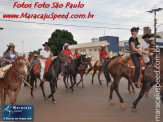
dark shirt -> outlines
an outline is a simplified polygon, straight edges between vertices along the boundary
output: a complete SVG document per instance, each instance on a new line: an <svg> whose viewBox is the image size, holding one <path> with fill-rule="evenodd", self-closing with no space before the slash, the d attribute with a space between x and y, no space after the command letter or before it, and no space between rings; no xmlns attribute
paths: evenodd
<svg viewBox="0 0 163 122"><path fill-rule="evenodd" d="M137 37L136 38L130 37L129 42L129 48L130 52L134 52L131 46L131 42L134 42L136 48L138 49L138 45L140 45L140 44Z"/></svg>

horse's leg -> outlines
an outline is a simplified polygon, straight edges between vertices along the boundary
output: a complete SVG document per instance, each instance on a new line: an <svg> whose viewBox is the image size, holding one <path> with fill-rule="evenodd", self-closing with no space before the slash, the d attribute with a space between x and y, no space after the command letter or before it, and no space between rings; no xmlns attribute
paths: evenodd
<svg viewBox="0 0 163 122"><path fill-rule="evenodd" d="M16 99L18 94L20 90L20 88L18 88L14 93L14 105L16 103Z"/></svg>
<svg viewBox="0 0 163 122"><path fill-rule="evenodd" d="M0 94L1 102L1 106L4 105L4 101L3 96L4 95L3 90L3 88L0 84Z"/></svg>
<svg viewBox="0 0 163 122"><path fill-rule="evenodd" d="M35 88L37 88L37 78L35 78Z"/></svg>
<svg viewBox="0 0 163 122"><path fill-rule="evenodd" d="M7 89L4 89L3 102L5 103L1 103L5 105L6 98L7 94Z"/></svg>
<svg viewBox="0 0 163 122"><path fill-rule="evenodd" d="M132 83L130 83L131 89L132 87L132 92L135 93L135 89Z"/></svg>
<svg viewBox="0 0 163 122"><path fill-rule="evenodd" d="M128 82L128 90L130 95L132 93L130 89L130 85L131 85L129 81Z"/></svg>
<svg viewBox="0 0 163 122"><path fill-rule="evenodd" d="M31 91L31 97L33 97L33 87L34 81L34 77L35 76L31 75L30 84L32 86Z"/></svg>
<svg viewBox="0 0 163 122"><path fill-rule="evenodd" d="M143 83L143 85L140 92L138 97L133 103L133 104L132 110L135 111L136 111L136 107L138 103L145 93L145 92L149 87L150 89L150 87L149 83Z"/></svg>
<svg viewBox="0 0 163 122"><path fill-rule="evenodd" d="M80 80L80 81L76 83L77 86L81 83L82 79L82 74L80 74L81 79Z"/></svg>
<svg viewBox="0 0 163 122"><path fill-rule="evenodd" d="M54 98L54 94L56 90L55 91L55 86L54 82L50 82L51 86L51 90L52 102L55 103L56 103Z"/></svg>
<svg viewBox="0 0 163 122"><path fill-rule="evenodd" d="M71 86L72 87L68 88L72 90L73 93L74 89L73 91L73 85L72 76L70 75Z"/></svg>
<svg viewBox="0 0 163 122"><path fill-rule="evenodd" d="M46 97L44 89L44 82L41 82L40 85L43 95L43 96L46 101Z"/></svg>
<svg viewBox="0 0 163 122"><path fill-rule="evenodd" d="M69 76L65 77L67 78L67 84L69 87L69 83L68 80Z"/></svg>
<svg viewBox="0 0 163 122"><path fill-rule="evenodd" d="M114 89L113 85L114 87L114 83L112 83L111 87L110 85L110 90L109 101L112 106L114 103L112 99Z"/></svg>
<svg viewBox="0 0 163 122"><path fill-rule="evenodd" d="M82 87L84 88L83 76L85 74L81 74L81 75Z"/></svg>
<svg viewBox="0 0 163 122"><path fill-rule="evenodd" d="M92 84L93 84L95 73L97 72L97 68L95 66L92 76Z"/></svg>
<svg viewBox="0 0 163 122"><path fill-rule="evenodd" d="M12 95L12 91L8 89L8 94L10 101L11 105L15 104L14 103L14 100Z"/></svg>
<svg viewBox="0 0 163 122"><path fill-rule="evenodd" d="M118 78L117 77L116 82L113 83L115 83L114 86L113 86L116 93L121 103L121 107L124 109L125 108L125 104L122 97L121 96L119 92L118 86L119 86L120 79Z"/></svg>
<svg viewBox="0 0 163 122"><path fill-rule="evenodd" d="M63 76L63 80L65 85L66 90L68 90L68 88L66 82L66 76Z"/></svg>
<svg viewBox="0 0 163 122"><path fill-rule="evenodd" d="M101 69L100 71L99 69L98 78L100 85L102 85L100 78L101 73Z"/></svg>
<svg viewBox="0 0 163 122"><path fill-rule="evenodd" d="M155 85L155 82L153 82L150 84L150 88L147 89L145 93L145 96L148 96L149 90L153 87L151 86Z"/></svg>

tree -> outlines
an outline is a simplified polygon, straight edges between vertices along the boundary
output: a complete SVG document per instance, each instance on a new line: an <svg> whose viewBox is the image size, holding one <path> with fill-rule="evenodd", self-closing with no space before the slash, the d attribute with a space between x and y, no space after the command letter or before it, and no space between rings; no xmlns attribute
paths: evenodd
<svg viewBox="0 0 163 122"><path fill-rule="evenodd" d="M161 38L161 36L160 35L156 35L156 38ZM151 37L154 37L154 34L151 34Z"/></svg>
<svg viewBox="0 0 163 122"><path fill-rule="evenodd" d="M64 43L67 43L71 45L73 44L77 44L77 41L74 40L73 37L72 33L67 31L68 30L63 30L57 29L52 33L51 37L50 37L48 42L49 42L51 50L52 51L54 55L58 55L58 53L62 51Z"/></svg>

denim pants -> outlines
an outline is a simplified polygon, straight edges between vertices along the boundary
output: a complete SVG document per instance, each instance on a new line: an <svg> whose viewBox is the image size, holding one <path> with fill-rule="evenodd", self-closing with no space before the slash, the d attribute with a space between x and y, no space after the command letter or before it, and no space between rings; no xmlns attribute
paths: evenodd
<svg viewBox="0 0 163 122"><path fill-rule="evenodd" d="M132 53L134 54L131 54L131 58L135 66L135 71L134 78L134 82L138 82L139 76L140 63L139 60L140 55L136 53Z"/></svg>
<svg viewBox="0 0 163 122"><path fill-rule="evenodd" d="M65 68L65 64L64 63L61 69L61 72L63 72Z"/></svg>
<svg viewBox="0 0 163 122"><path fill-rule="evenodd" d="M101 59L102 65L102 69L104 69L105 61L105 59Z"/></svg>

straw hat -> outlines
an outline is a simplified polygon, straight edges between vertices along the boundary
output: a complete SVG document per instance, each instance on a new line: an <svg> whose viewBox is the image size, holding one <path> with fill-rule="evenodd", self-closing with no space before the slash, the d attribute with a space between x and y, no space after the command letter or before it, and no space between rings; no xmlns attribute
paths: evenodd
<svg viewBox="0 0 163 122"><path fill-rule="evenodd" d="M38 57L38 55L36 53L32 56L37 57Z"/></svg>
<svg viewBox="0 0 163 122"><path fill-rule="evenodd" d="M15 47L14 43L9 43L7 46L9 47L14 46Z"/></svg>

